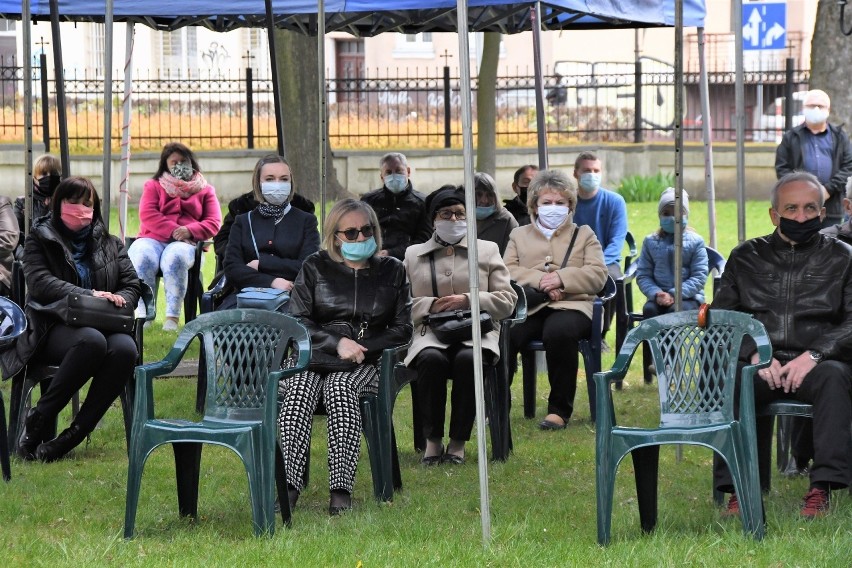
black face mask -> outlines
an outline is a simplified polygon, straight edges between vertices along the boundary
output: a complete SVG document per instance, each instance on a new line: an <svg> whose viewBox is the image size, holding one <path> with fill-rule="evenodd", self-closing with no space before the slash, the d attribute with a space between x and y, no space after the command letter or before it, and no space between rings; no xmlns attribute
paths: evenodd
<svg viewBox="0 0 852 568"><path fill-rule="evenodd" d="M819 216L800 223L791 219L780 217L779 228L783 235L797 243L803 243L811 239L820 230L821 222Z"/></svg>
<svg viewBox="0 0 852 568"><path fill-rule="evenodd" d="M519 199L525 206L527 202L527 197L528 187L518 187L519 191L518 196Z"/></svg>

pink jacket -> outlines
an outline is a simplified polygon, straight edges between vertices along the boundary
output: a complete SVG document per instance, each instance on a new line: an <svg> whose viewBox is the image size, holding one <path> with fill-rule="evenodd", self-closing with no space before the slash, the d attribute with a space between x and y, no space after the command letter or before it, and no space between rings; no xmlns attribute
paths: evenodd
<svg viewBox="0 0 852 568"><path fill-rule="evenodd" d="M150 238L162 242L169 242L173 231L180 226L186 226L190 231L194 240L199 241L210 239L218 232L221 224L221 207L216 197L214 187L209 184L196 194L186 198L170 197L161 185L158 180L150 179L145 183L139 207L140 223L138 238Z"/></svg>

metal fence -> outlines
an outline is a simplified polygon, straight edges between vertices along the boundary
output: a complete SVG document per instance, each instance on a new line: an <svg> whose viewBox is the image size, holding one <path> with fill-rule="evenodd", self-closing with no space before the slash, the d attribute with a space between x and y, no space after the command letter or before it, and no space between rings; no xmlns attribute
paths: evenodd
<svg viewBox="0 0 852 568"><path fill-rule="evenodd" d="M166 72L138 73L133 82L131 134L133 149L156 149L176 138L197 149L275 148L274 113L270 78L247 69L234 76L218 73L189 79L171 76ZM644 57L639 63L602 63L562 62L545 78L546 116L549 143L594 142L636 142L672 139L674 122L674 74L670 64ZM381 76L377 71L364 79L328 80L329 138L334 148L425 148L458 147L462 144L459 78L450 76L449 69L438 70L434 76L418 77ZM808 72L782 69L746 73L746 135L749 140L775 142L784 130L784 93L807 89ZM96 151L103 146L103 80L88 71L66 73L66 105L70 147L76 151ZM535 83L531 74L498 77L496 88L496 117L498 146L534 146L536 139ZM23 141L22 68L0 64L0 142ZM734 72L719 72L709 74L710 113L715 141L734 141ZM33 71L34 115L34 138L44 140L48 148L57 146L55 82L41 66ZM685 73L685 107L683 122L685 140L700 140L702 123L697 72ZM113 81L115 115L112 145L117 149L120 144L123 79ZM802 99L794 95L794 122L800 121ZM470 95L475 115L478 83L474 79ZM309 124L310 117L288 115L283 118Z"/></svg>

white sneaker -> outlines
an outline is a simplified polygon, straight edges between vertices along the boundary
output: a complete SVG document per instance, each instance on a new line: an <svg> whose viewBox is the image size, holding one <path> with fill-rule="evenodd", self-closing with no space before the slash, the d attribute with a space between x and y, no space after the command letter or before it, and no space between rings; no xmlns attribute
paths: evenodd
<svg viewBox="0 0 852 568"><path fill-rule="evenodd" d="M145 323L143 325L143 329L145 330L149 330L152 326L152 322L150 321L145 321Z"/></svg>
<svg viewBox="0 0 852 568"><path fill-rule="evenodd" d="M177 331L178 329L178 323L175 321L170 319L166 319L163 324L163 330L166 331L170 332Z"/></svg>

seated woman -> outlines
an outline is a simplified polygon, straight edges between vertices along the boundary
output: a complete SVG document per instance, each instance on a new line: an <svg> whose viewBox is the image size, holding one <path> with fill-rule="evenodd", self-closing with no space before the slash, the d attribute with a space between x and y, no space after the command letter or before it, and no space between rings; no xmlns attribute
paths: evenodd
<svg viewBox="0 0 852 568"><path fill-rule="evenodd" d="M145 183L139 206L140 229L136 239L129 248L128 254L141 279L153 288L158 270L162 272L166 298L166 318L162 326L165 331L176 331L181 308L188 285L188 270L194 265L196 243L210 238L218 231L221 221L221 208L216 197L215 190L204 178L194 154L189 148L179 142L170 142L161 153L158 169L153 178Z"/></svg>
<svg viewBox="0 0 852 568"><path fill-rule="evenodd" d="M236 307L236 293L246 287L265 287L290 291L304 260L319 249L320 240L316 217L292 206L292 176L290 166L284 158L273 155L260 159L254 170L252 183L254 198L258 204L253 210L236 218L231 231L224 266L224 271L228 285L236 289L222 301L219 310Z"/></svg>
<svg viewBox="0 0 852 568"><path fill-rule="evenodd" d="M216 254L219 271L223 270L230 233L237 216L247 213L257 208L259 203L257 186L255 180L252 184L252 190L230 201L228 205L228 212L225 216L218 232L213 238L214 249ZM315 210L314 204L296 191L295 182L291 179L292 196L289 200L290 206L310 214L314 214ZM253 180L257 179L257 168L267 164L286 163L282 157L274 154L269 154L261 159L257 164Z"/></svg>
<svg viewBox="0 0 852 568"><path fill-rule="evenodd" d="M648 318L674 311L675 302L674 254L674 233L675 229L674 204L674 188L668 188L662 193L658 206L660 229L644 238L637 266L636 281L639 288L648 300L643 307L643 317ZM689 208L688 196L684 190L682 203L683 223L681 309L686 310L698 309L704 301L704 288L708 275L708 259L703 238L691 228L687 227Z"/></svg>
<svg viewBox="0 0 852 568"><path fill-rule="evenodd" d="M477 236L478 240L487 240L497 244L501 255L505 252L511 231L518 226L518 221L502 206L497 194L495 180L487 173L477 172L474 177L474 181L476 200L476 216Z"/></svg>
<svg viewBox="0 0 852 568"><path fill-rule="evenodd" d="M463 189L449 185L441 188L429 197L429 218L434 224L434 233L429 241L407 248L404 261L411 285L414 302L413 319L416 332L405 362L409 368L416 370L426 448L421 462L427 466L442 463L464 464L465 444L470 438L475 416L475 404L473 370L473 341L467 341L450 345L440 342L424 321L429 314L458 309L470 309L467 228ZM496 243L477 240L480 278L480 308L488 312L496 322L512 314L517 297L510 284L509 273L501 258ZM499 358L499 327L482 337L483 362L487 365L495 364ZM448 382L453 379L448 445L445 452L443 444Z"/></svg>
<svg viewBox="0 0 852 568"><path fill-rule="evenodd" d="M48 462L59 459L79 444L92 430L124 388L135 367L137 351L134 339L130 334L109 332L90 327L74 327L45 311L36 311L28 304L26 309L30 327L13 348L3 352L0 360L5 378L13 377L32 360L59 366L48 388L28 414L19 441L19 456L26 460L37 459ZM25 243L23 260L29 300L45 306L74 294L104 297L120 308L126 304L135 305L140 295L140 282L121 241L108 233L101 219L99 198L91 182L82 177L70 177L59 184L54 193L49 214L35 223ZM81 409L69 427L52 440L43 440L48 426L91 377L92 381Z"/></svg>
<svg viewBox="0 0 852 568"><path fill-rule="evenodd" d="M510 365L514 374L518 353L532 341L540 339L544 342L550 388L547 415L539 425L541 429L554 430L565 428L573 410L578 368L578 341L590 336L593 299L606 283L607 273L601 246L589 226L578 226L572 222L572 212L577 202L577 189L574 180L559 170L545 170L537 173L529 185L528 206L532 222L513 231L504 257L512 278L524 287L528 300L528 316L526 321L512 328Z"/></svg>
<svg viewBox="0 0 852 568"><path fill-rule="evenodd" d="M381 232L375 212L367 203L345 198L335 204L325 220L323 250L307 257L291 291L290 313L301 321L311 334L312 354L309 369L286 380L280 385L281 409L279 420L290 505L294 506L302 489L314 412L321 394L328 414L328 450L330 497L329 514L334 515L351 508L351 496L360 449L361 419L358 398L367 389L375 391L379 373L377 364L384 349L408 343L412 335L410 290L402 263L395 258L378 256L381 246Z"/></svg>
<svg viewBox="0 0 852 568"><path fill-rule="evenodd" d="M33 164L33 172L32 209L30 219L30 227L34 221L50 212L50 199L60 181L62 168L60 159L50 154L45 154L38 157ZM22 246L25 238L26 196L20 196L15 199L14 206L14 214L17 220L20 233L20 242Z"/></svg>

